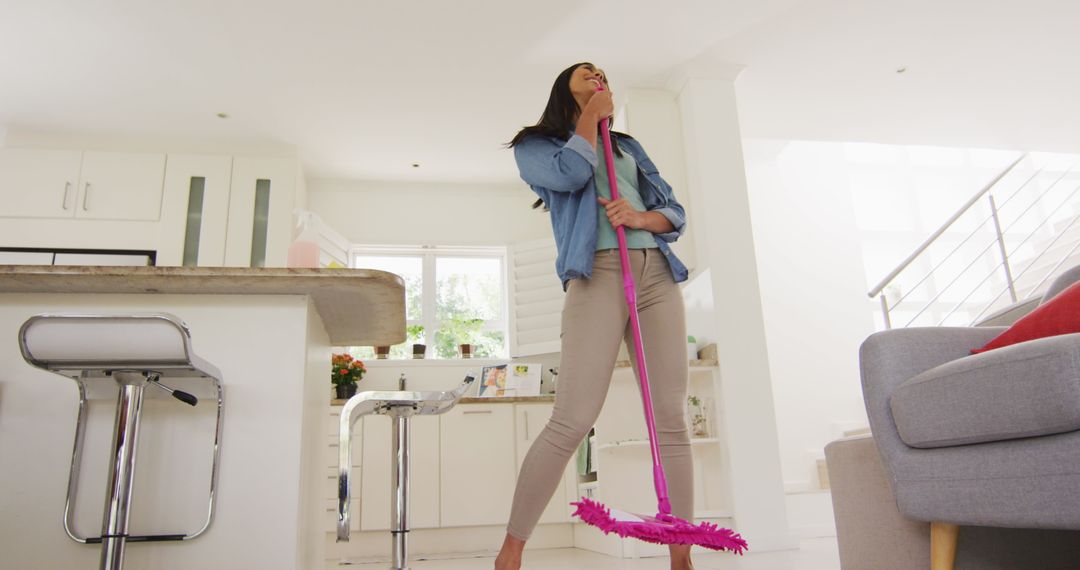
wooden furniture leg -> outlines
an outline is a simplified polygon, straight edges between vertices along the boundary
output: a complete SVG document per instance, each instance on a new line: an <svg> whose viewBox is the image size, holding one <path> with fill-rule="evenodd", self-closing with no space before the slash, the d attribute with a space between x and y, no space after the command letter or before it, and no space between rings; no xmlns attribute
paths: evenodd
<svg viewBox="0 0 1080 570"><path fill-rule="evenodd" d="M931 550L930 554L931 562L931 570L953 570L956 554L959 526L953 524L934 522L931 525Z"/></svg>

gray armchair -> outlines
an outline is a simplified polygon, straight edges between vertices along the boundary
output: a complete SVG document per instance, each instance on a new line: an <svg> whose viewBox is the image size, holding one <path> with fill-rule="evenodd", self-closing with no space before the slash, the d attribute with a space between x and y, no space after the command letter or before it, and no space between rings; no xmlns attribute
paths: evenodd
<svg viewBox="0 0 1080 570"><path fill-rule="evenodd" d="M863 343L860 352L864 397L874 439L900 514L908 519L930 522L931 568L953 569L959 526L1000 527L1032 529L1080 529L1080 399L1080 335L1065 335L1028 342L976 355L969 353L1002 332L1006 327L942 328L896 329L874 334ZM1080 272L1072 271L1055 281L1045 300L1075 281Z"/></svg>

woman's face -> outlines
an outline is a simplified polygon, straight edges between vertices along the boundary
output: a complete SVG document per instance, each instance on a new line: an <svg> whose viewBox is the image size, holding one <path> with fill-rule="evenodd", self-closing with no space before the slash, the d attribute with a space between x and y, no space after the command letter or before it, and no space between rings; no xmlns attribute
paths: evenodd
<svg viewBox="0 0 1080 570"><path fill-rule="evenodd" d="M574 95L575 99L587 101L596 90L602 81L605 91L608 87L606 76L602 70L597 68L591 64L582 64L575 69L571 75L569 85L571 93Z"/></svg>

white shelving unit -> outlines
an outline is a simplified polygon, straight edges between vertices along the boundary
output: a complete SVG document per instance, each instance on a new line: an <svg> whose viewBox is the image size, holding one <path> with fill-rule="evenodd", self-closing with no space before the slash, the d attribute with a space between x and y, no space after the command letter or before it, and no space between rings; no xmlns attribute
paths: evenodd
<svg viewBox="0 0 1080 570"><path fill-rule="evenodd" d="M651 514L656 511L649 446L638 385L629 362L620 362L615 369L607 400L595 427L594 463L597 473L597 481L579 484L580 495L589 495L607 505L627 511ZM732 524L733 509L729 457L720 413L722 396L718 366L713 361L690 361L688 394L698 397L702 401L707 419L707 435L695 437L691 425L691 442L694 458L694 480L695 518L728 526ZM603 535L579 523L575 531L575 542L579 547L623 558L664 555L668 552L666 548L633 540Z"/></svg>

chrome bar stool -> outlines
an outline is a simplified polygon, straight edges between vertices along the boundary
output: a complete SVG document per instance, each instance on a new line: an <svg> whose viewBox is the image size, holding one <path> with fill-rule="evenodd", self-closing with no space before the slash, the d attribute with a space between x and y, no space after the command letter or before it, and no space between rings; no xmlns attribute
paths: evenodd
<svg viewBox="0 0 1080 570"><path fill-rule="evenodd" d="M379 414L391 417L393 422L392 435L391 515L392 553L392 570L408 570L408 555L409 477L410 419L416 415L439 415L452 409L476 378L469 373L459 387L450 391L405 391L403 385L399 385L400 391L367 391L358 393L347 401L340 416L339 440L338 515L337 542L347 542L350 537L350 483L352 427L362 415Z"/></svg>
<svg viewBox="0 0 1080 570"><path fill-rule="evenodd" d="M74 446L65 504L64 529L72 540L85 544L101 544L101 570L121 570L127 542L176 541L190 540L206 532L213 520L219 464L223 411L223 392L218 369L192 353L190 332L185 324L173 315L156 313L136 315L73 315L43 314L29 318L19 330L19 342L23 357L29 364L75 380L80 396ZM144 397L167 394L191 406L197 405L198 397L176 387L217 396L217 410L207 516L202 528L192 533L132 535L128 528L142 408ZM87 419L88 400L114 396L117 403L101 537L81 537L74 530L74 507ZM154 390L143 392L147 386L155 386ZM163 384L163 378L175 387Z"/></svg>

